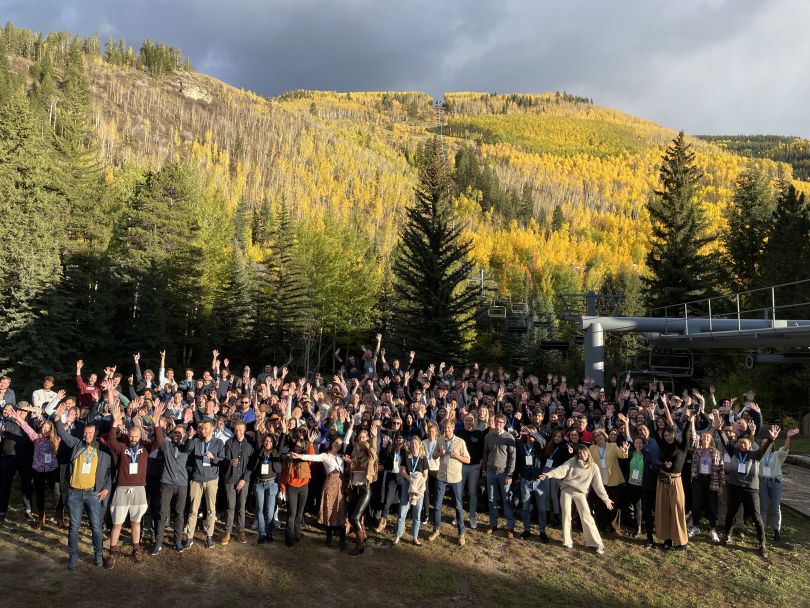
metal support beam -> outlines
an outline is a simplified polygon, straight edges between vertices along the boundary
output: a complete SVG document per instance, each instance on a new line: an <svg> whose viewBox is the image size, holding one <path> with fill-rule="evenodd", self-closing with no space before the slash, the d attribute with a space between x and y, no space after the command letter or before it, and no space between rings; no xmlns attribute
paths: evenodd
<svg viewBox="0 0 810 608"><path fill-rule="evenodd" d="M604 369L605 365L604 356L604 338L602 326L598 323L591 323L585 328L584 345L585 371L585 376L594 378L597 385L604 386Z"/></svg>

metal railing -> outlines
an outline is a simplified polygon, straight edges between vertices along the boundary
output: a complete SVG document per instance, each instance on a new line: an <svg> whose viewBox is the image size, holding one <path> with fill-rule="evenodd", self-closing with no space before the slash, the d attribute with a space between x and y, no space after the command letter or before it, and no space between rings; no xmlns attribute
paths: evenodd
<svg viewBox="0 0 810 608"><path fill-rule="evenodd" d="M683 324L684 334L689 335L689 317L708 320L709 332L713 332L713 321L720 319L737 319L737 331L742 330L742 320L747 319L770 320L773 328L778 317L777 312L782 313L781 319L786 319L784 312L792 310L810 318L810 278L797 281L730 294L714 296L666 306L653 308L646 311L646 316L687 321Z"/></svg>

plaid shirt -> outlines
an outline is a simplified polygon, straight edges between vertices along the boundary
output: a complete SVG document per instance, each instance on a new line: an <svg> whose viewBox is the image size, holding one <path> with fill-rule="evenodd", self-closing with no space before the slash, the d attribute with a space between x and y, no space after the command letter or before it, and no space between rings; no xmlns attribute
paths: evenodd
<svg viewBox="0 0 810 608"><path fill-rule="evenodd" d="M711 474L710 491L719 491L725 484L725 478L723 458L722 453L718 450L714 448L709 448L708 453L712 460L710 467ZM700 473L700 466L701 456L703 451L700 447L693 450L692 471L692 479L697 479Z"/></svg>

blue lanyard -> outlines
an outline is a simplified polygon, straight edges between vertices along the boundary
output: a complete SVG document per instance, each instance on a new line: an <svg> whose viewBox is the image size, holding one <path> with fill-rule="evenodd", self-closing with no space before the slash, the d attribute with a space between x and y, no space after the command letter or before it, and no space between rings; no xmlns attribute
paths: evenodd
<svg viewBox="0 0 810 608"><path fill-rule="evenodd" d="M553 450L549 456L550 459L553 459L559 448L559 446Z"/></svg>
<svg viewBox="0 0 810 608"><path fill-rule="evenodd" d="M415 462L413 457L411 457L411 470L412 472L416 471L416 468L421 460L418 456L415 460Z"/></svg>
<svg viewBox="0 0 810 608"><path fill-rule="evenodd" d="M94 451L90 449L90 445L89 447L88 445L85 451L86 464L90 464L92 460L93 457L97 451L97 450Z"/></svg>
<svg viewBox="0 0 810 608"><path fill-rule="evenodd" d="M739 463L744 465L746 462L749 455L746 451L744 458L742 455L743 454L738 454L738 457Z"/></svg>
<svg viewBox="0 0 810 608"><path fill-rule="evenodd" d="M203 443L203 450L202 454L204 457L207 452L208 454L209 448L209 447L213 439L211 441L210 439L207 443Z"/></svg>
<svg viewBox="0 0 810 608"><path fill-rule="evenodd" d="M527 445L525 445L525 448L526 456L530 456L530 458L533 454L533 447L531 448Z"/></svg>
<svg viewBox="0 0 810 608"><path fill-rule="evenodd" d="M135 463L137 458L137 454L139 449L139 443L137 443L134 449L130 448L131 454L130 453L132 463Z"/></svg>

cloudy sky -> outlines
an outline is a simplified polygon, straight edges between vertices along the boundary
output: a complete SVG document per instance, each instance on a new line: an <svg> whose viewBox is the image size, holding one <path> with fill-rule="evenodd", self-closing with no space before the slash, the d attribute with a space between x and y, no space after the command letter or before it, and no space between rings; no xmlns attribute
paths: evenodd
<svg viewBox="0 0 810 608"><path fill-rule="evenodd" d="M806 32L810 17L810 2L803 0L218 0L0 0L3 21L45 32L66 29L76 33L121 37L137 48L145 37L180 47L200 71L266 96L297 88L349 90L423 90L437 97L446 91L461 90L512 92L568 91L690 133L768 133L810 136L810 37Z"/></svg>

